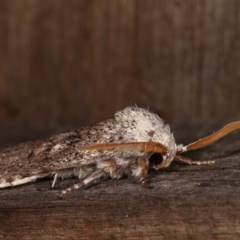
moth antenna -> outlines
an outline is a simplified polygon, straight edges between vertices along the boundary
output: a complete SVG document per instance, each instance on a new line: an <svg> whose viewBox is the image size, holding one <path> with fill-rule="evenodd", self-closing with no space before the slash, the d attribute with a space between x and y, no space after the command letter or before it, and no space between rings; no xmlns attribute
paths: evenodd
<svg viewBox="0 0 240 240"><path fill-rule="evenodd" d="M186 146L182 146L184 147L180 148L179 152L184 152L188 151L195 150L205 147L212 144L225 136L236 130L240 129L240 121L236 121L228 124L223 127L216 132L206 137L189 144Z"/></svg>
<svg viewBox="0 0 240 240"><path fill-rule="evenodd" d="M84 151L97 150L95 151L104 150L109 151L113 150L124 151L138 151L147 153L148 152L153 152L157 153L164 154L167 152L167 147L160 143L152 142L131 142L129 143L111 143L95 144L79 146L75 147L80 151Z"/></svg>

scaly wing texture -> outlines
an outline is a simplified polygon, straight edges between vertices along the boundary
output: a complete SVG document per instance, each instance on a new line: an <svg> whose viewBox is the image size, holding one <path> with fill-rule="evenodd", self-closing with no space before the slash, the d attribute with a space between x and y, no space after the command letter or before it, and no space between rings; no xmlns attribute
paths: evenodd
<svg viewBox="0 0 240 240"><path fill-rule="evenodd" d="M175 141L169 129L158 116L144 109L133 107L129 107L115 114L115 118L105 121L93 126L84 128L77 130L55 135L47 139L41 141L27 142L8 148L0 149L0 188L6 187L12 185L17 185L33 181L39 178L53 175L59 171L66 169L77 169L81 171L97 167L99 161L101 163L106 159L128 159L140 157L144 154L137 151L126 152L116 151L78 151L76 147L100 143L106 143L147 142L153 140L162 143L167 146L175 147Z"/></svg>

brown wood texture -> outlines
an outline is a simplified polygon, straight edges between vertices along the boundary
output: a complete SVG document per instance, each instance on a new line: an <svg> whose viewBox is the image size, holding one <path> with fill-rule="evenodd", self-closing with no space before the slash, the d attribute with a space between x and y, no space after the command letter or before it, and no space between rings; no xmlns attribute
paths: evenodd
<svg viewBox="0 0 240 240"><path fill-rule="evenodd" d="M203 239L234 240L240 238L240 193L239 182L240 168L239 133L232 134L211 147L187 155L200 159L212 159L216 161L215 165L205 166L188 166L175 164L164 170L157 172L152 172L148 175L154 189L144 189L134 179L123 179L116 181L106 181L87 189L73 192L60 200L58 196L61 189L72 184L77 180L65 180L56 185L56 189L50 189L51 181L45 180L19 187L0 191L0 239L123 239ZM175 135L178 141L185 143L206 135L217 127L208 125L202 126L197 125L193 126L179 126L174 128Z"/></svg>
<svg viewBox="0 0 240 240"><path fill-rule="evenodd" d="M147 107L159 113L170 122L179 122L200 120L239 119L240 87L240 43L239 39L240 29L239 11L240 2L235 0L188 0L184 1L178 0L123 0L119 1L105 0L50 0L46 1L18 0L7 1L0 0L0 124L2 129L15 132L24 128L42 129L92 123L111 116L116 111L126 106L134 104Z"/></svg>

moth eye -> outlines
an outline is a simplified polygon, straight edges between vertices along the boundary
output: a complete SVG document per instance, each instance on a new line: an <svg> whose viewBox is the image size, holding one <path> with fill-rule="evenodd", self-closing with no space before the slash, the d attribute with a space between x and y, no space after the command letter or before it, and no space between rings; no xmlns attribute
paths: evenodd
<svg viewBox="0 0 240 240"><path fill-rule="evenodd" d="M154 153L150 158L149 160L150 166L154 166L162 163L163 162L163 158L161 154L157 153Z"/></svg>

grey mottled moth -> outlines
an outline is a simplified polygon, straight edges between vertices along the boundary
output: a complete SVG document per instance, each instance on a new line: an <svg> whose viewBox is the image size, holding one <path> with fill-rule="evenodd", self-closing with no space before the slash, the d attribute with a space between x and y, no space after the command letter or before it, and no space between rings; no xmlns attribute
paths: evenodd
<svg viewBox="0 0 240 240"><path fill-rule="evenodd" d="M240 128L240 121L230 123L211 135L185 146L181 144L177 145L168 125L157 115L145 109L136 107L129 107L116 113L113 118L99 123L93 126L56 135L44 140L18 144L19 145L1 149L0 154L0 188L15 186L35 181L40 178L49 177L53 177L52 187L54 187L58 178L78 177L80 182L62 191L62 195L74 189L78 189L99 181L106 176L114 179L118 179L125 175L138 178L143 185L146 185L146 178L150 165L149 160L153 153L158 153L162 155L162 162L151 166L152 168L157 169L167 167L174 161L178 161L190 164L210 164L214 161L195 161L179 155L184 152L201 148L211 144L231 132Z"/></svg>

